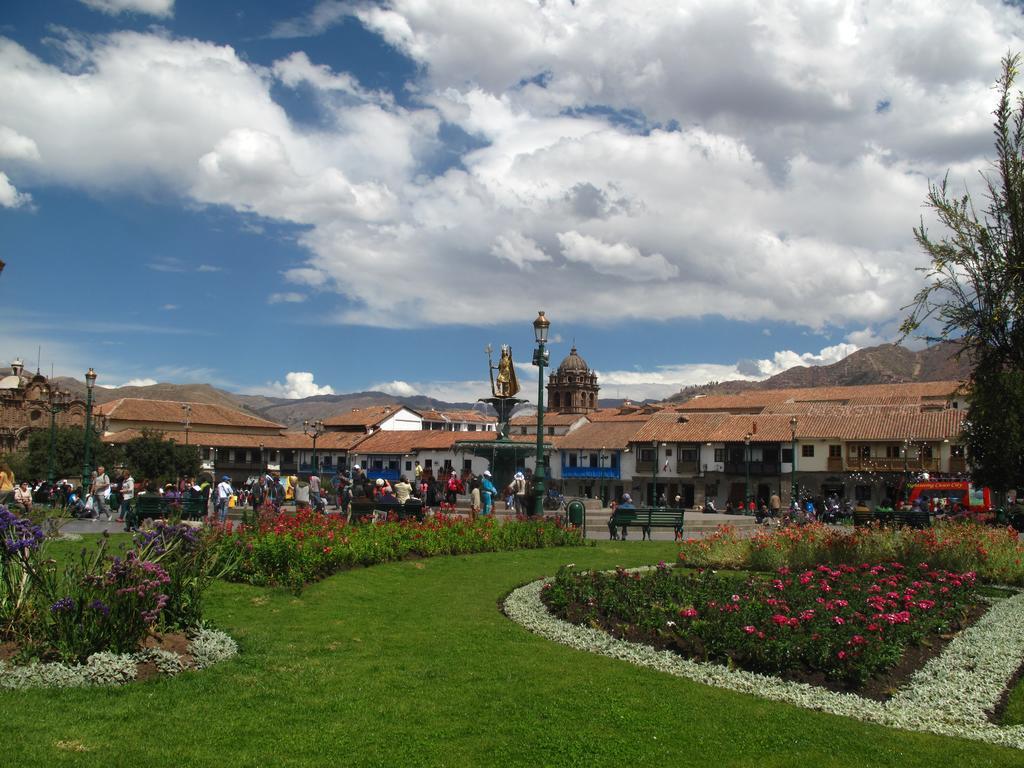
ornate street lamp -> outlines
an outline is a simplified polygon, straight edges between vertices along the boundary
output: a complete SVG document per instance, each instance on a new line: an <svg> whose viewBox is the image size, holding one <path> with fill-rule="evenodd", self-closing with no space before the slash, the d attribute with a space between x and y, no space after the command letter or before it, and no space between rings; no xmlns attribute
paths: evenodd
<svg viewBox="0 0 1024 768"><path fill-rule="evenodd" d="M303 426L303 433L311 437L313 445L312 452L312 472L319 475L317 464L316 443L318 437L325 433L325 428L322 420L318 420L311 422L304 419Z"/></svg>
<svg viewBox="0 0 1024 768"><path fill-rule="evenodd" d="M748 432L744 437L745 451L745 462L746 474L745 485L744 508L744 514L749 514L748 506L750 499L750 443L752 438L752 434Z"/></svg>
<svg viewBox="0 0 1024 768"><path fill-rule="evenodd" d="M87 493L90 485L92 468L91 461L92 415L93 391L98 374L90 367L85 375L87 390L85 433L84 452L84 461L82 471L82 492L83 496Z"/></svg>
<svg viewBox="0 0 1024 768"><path fill-rule="evenodd" d="M657 477L659 457L659 444L657 440L652 440L653 456L653 483L651 501L649 506L654 507L658 506Z"/></svg>
<svg viewBox="0 0 1024 768"><path fill-rule="evenodd" d="M545 346L547 341L550 324L543 311L539 311L538 316L533 323L537 345L533 357L533 364L538 367L537 433L536 438L536 467L534 475L535 504L534 509L535 515L539 517L543 515L543 498L545 490L545 475L543 449L544 382L544 369L548 362L549 356Z"/></svg>
<svg viewBox="0 0 1024 768"><path fill-rule="evenodd" d="M790 507L797 499L798 492L796 478L797 455L796 452L796 432L798 421L796 415L790 418L791 436L791 492Z"/></svg>
<svg viewBox="0 0 1024 768"><path fill-rule="evenodd" d="M606 448L602 446L599 455L599 466L601 474L601 480L600 495L602 507L606 506L606 481L607 477L605 471L605 461L609 458L605 453Z"/></svg>
<svg viewBox="0 0 1024 768"><path fill-rule="evenodd" d="M191 420L192 405L189 403L182 403L181 408L183 412L183 420L185 435L185 445L189 446L189 432Z"/></svg>
<svg viewBox="0 0 1024 768"><path fill-rule="evenodd" d="M70 393L66 391L50 389L47 405L47 409L51 415L50 424L50 435L48 469L48 480L51 485L55 482L56 478L55 457L55 436L56 424L55 420L56 414L67 409L69 405L70 397Z"/></svg>

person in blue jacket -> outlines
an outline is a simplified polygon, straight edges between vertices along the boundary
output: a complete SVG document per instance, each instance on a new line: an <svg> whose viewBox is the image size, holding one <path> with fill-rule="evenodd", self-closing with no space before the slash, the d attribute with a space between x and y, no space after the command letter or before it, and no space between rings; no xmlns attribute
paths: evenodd
<svg viewBox="0 0 1024 768"><path fill-rule="evenodd" d="M497 490L492 481L490 471L485 470L483 474L481 486L481 515L488 515L492 512L493 499L497 494Z"/></svg>

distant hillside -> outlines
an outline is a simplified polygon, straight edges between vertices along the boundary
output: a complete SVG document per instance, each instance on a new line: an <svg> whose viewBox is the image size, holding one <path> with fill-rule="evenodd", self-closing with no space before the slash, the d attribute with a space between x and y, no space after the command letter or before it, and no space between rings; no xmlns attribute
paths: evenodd
<svg viewBox="0 0 1024 768"><path fill-rule="evenodd" d="M965 355L956 360L959 345L948 341L916 352L895 344L886 344L859 350L838 362L827 366L795 367L759 383L758 388L767 389L798 387L850 386L858 385L948 380L964 380L969 377L971 368Z"/></svg>
<svg viewBox="0 0 1024 768"><path fill-rule="evenodd" d="M955 380L965 380L970 376L971 367L966 355L956 358L960 346L954 342L945 342L916 352L896 344L886 344L859 350L838 362L827 366L796 366L760 382L732 380L688 387L669 398L669 402L684 402L698 395L719 394L735 394L744 390L817 387Z"/></svg>
<svg viewBox="0 0 1024 768"><path fill-rule="evenodd" d="M238 396L206 384L183 384L159 383L151 386L128 386L116 388L107 388L97 385L94 390L94 401L99 404L122 398L136 398L154 400L207 403L242 409L254 413L259 413L240 401ZM59 386L72 392L75 397L86 398L86 387L83 380L57 376L54 380Z"/></svg>
<svg viewBox="0 0 1024 768"><path fill-rule="evenodd" d="M834 364L826 366L795 367L761 382L725 381L687 387L669 398L668 402L683 402L699 395L736 393L751 389L792 388L949 380L963 380L969 377L970 367L966 357L956 360L957 344L948 342L915 352L899 345L889 344L862 349ZM300 427L304 420L324 419L356 408L401 403L418 410L457 410L477 408L491 412L490 407L477 403L450 403L423 396L404 398L377 391L370 391L295 399L230 393L206 384L182 384L161 383L150 386L109 389L97 386L94 395L96 403L104 403L121 397L209 403L237 408L292 428ZM81 380L59 377L56 382L79 397L85 398L85 385ZM600 406L607 407L622 405L622 399L601 399Z"/></svg>

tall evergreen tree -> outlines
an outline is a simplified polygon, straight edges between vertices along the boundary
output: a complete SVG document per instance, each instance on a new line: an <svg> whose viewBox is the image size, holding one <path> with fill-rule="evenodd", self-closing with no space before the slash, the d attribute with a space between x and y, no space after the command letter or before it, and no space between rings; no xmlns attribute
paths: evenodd
<svg viewBox="0 0 1024 768"><path fill-rule="evenodd" d="M946 232L938 239L931 237L923 222L914 230L915 239L930 258L930 266L923 268L928 282L915 296L902 327L903 337L917 333L928 320L938 324L938 333L923 336L930 341L957 339L972 363L970 416L964 432L975 481L1000 490L1024 486L1024 331L1024 95L1012 89L1018 73L1019 55L1006 55L997 85L999 96L994 125L996 158L991 172L982 174L986 190L987 205L979 214L968 192L956 196L949 191L948 177L938 184L930 184L926 203Z"/></svg>

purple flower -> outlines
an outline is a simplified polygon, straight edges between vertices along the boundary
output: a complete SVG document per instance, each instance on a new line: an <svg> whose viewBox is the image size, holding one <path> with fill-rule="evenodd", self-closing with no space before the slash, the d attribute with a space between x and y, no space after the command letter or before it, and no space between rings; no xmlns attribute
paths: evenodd
<svg viewBox="0 0 1024 768"><path fill-rule="evenodd" d="M75 608L75 603L72 597L65 597L60 599L50 606L50 610L52 614L56 614L64 612L72 612Z"/></svg>
<svg viewBox="0 0 1024 768"><path fill-rule="evenodd" d="M95 611L101 613L105 616L109 616L110 612L110 608L102 601L98 599L94 599L90 604L90 608Z"/></svg>
<svg viewBox="0 0 1024 768"><path fill-rule="evenodd" d="M13 514L4 506L0 504L0 541L4 545L0 550L0 558L9 558L23 551L39 549L45 539L42 529L27 519L20 518Z"/></svg>

